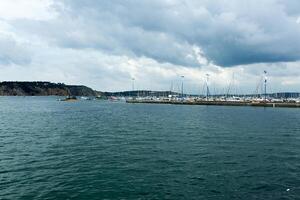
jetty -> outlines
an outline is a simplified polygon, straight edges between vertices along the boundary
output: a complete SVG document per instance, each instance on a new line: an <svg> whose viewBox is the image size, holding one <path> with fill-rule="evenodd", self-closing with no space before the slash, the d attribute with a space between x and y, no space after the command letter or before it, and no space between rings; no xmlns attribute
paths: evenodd
<svg viewBox="0 0 300 200"><path fill-rule="evenodd" d="M203 100L197 101L198 100L192 101L171 100L159 100L139 99L127 99L126 101L127 103L142 104L166 104L187 105L196 105L217 106L244 106L265 107L279 107L296 108L300 108L300 103L298 102L267 102L259 101L261 102L249 101L223 101L215 100L207 101Z"/></svg>

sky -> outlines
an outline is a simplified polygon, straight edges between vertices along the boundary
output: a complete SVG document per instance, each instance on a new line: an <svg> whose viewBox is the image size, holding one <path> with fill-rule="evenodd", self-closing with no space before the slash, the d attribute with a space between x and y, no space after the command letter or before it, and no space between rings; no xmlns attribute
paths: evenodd
<svg viewBox="0 0 300 200"><path fill-rule="evenodd" d="M202 94L208 73L211 93L224 93L230 86L230 92L243 93L253 93L260 92L263 72L267 70L268 86L268 92L275 92L289 91L300 92L300 0L213 0L145 0L141 1L131 0L6 0L0 0L0 81L41 81L62 82L68 84L85 85L100 91L118 91L131 90L133 77L135 89L158 90L170 90L172 85L173 90L178 91L183 80L185 93Z"/></svg>

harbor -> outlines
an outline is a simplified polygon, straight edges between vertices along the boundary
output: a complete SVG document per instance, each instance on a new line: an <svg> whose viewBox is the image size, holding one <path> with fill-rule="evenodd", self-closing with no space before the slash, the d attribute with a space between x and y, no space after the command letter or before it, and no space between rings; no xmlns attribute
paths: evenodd
<svg viewBox="0 0 300 200"><path fill-rule="evenodd" d="M200 95L189 95L184 93L184 84L183 80L184 76L181 76L182 80L181 85L181 91L175 92L172 91L173 85L169 93L165 92L160 93L161 95L149 95L151 96L139 95L144 93L144 91L136 91L136 96L133 96L126 98L126 103L139 104L165 104L188 105L195 105L218 106L242 106L265 107L279 107L296 108L300 108L300 97L298 93L279 93L267 94L267 72L263 71L261 78L256 87L255 93L246 95L234 94L230 94L230 90L232 90L235 86L234 73L230 82L226 93L222 94L211 94L209 86L209 74L206 74L205 82L203 86L204 90L203 89L204 94ZM134 92L134 81L132 89ZM261 92L258 91L260 87Z"/></svg>

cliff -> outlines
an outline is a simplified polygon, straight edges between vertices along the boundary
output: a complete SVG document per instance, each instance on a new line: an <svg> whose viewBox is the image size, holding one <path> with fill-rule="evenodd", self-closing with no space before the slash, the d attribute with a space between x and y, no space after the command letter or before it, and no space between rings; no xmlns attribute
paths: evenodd
<svg viewBox="0 0 300 200"><path fill-rule="evenodd" d="M99 94L100 93L88 87L84 86L68 85L66 85L62 83L40 82L0 82L0 96L48 96L52 95L61 96L69 96L67 95L76 96L95 96Z"/></svg>

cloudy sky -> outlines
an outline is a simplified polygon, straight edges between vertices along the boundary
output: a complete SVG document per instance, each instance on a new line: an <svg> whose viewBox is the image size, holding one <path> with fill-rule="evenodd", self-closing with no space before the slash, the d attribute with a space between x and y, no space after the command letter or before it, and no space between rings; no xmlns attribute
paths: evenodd
<svg viewBox="0 0 300 200"><path fill-rule="evenodd" d="M230 83L234 85L233 89L240 93L252 93L258 90L263 71L267 69L269 85L267 89L271 92L284 91L300 91L300 0L213 0L111 0L107 1L99 0L0 0L0 81L16 80L21 81L44 80L69 84L83 84L102 91L131 90L131 78L135 78L135 89L169 90L172 83L174 90L177 90L181 80L180 76L184 76L185 90L190 93L201 93L204 85L206 74L210 74L209 82L212 92L222 92L226 91Z"/></svg>

